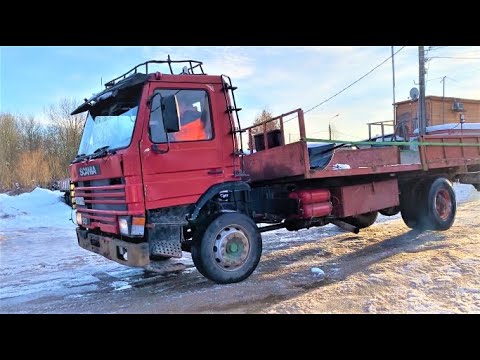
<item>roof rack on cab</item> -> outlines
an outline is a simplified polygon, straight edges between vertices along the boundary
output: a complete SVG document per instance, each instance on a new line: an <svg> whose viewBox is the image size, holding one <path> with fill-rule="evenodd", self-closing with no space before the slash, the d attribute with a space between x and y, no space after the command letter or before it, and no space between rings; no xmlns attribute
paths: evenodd
<svg viewBox="0 0 480 360"><path fill-rule="evenodd" d="M203 63L199 61L193 60L171 60L170 55L168 55L167 60L151 60L137 65L125 73L116 78L105 83L105 88L108 88L114 86L118 80L122 80L126 78L131 75L135 74L140 71L138 69L144 66L145 68L145 74L148 74L148 68L149 64L168 64L170 74L174 75L173 71L172 64L186 64L183 68L181 74L202 75L206 75L202 67ZM197 72L194 70L197 69Z"/></svg>

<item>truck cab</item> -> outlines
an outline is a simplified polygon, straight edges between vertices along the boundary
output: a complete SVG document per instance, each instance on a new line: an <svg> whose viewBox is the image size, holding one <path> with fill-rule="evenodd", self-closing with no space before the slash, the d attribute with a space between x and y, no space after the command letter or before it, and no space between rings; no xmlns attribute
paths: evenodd
<svg viewBox="0 0 480 360"><path fill-rule="evenodd" d="M70 176L75 188L75 200L77 208L77 235L80 246L123 264L133 266L147 266L150 261L182 256L182 247L189 249L187 242L191 240L194 226L192 214L195 218L210 196L234 189L241 178L236 175L240 172L239 157L235 154L238 138L231 132L234 127L228 85L224 77L205 75L199 62L186 61L187 65L180 74L155 72L148 74L148 66L157 63L171 66L177 64L169 60L148 62L137 66L122 76L107 83L105 90L88 99L71 114L88 112L78 154L70 166ZM195 204L200 207L194 216Z"/></svg>

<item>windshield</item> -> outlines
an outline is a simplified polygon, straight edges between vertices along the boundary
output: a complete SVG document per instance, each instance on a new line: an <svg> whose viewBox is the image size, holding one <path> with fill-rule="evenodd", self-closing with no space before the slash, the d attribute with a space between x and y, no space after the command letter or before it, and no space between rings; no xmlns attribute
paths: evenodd
<svg viewBox="0 0 480 360"><path fill-rule="evenodd" d="M121 148L128 146L131 140L137 115L141 90L141 86L135 89L130 89L112 98L102 101L92 108L88 114L79 148L78 155L91 155L98 149L106 147L110 150Z"/></svg>

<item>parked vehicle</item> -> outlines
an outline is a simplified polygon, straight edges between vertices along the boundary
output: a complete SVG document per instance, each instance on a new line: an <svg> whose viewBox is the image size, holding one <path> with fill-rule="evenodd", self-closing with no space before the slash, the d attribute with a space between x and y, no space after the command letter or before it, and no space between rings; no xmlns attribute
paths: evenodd
<svg viewBox="0 0 480 360"><path fill-rule="evenodd" d="M105 90L93 96L71 114L88 112L85 126L77 157L69 167L77 208L77 237L80 246L124 265L146 267L153 261L182 256L182 251L189 251L199 272L216 283L231 283L244 280L252 274L262 256L262 232L282 228L293 231L332 223L346 230L356 232L373 224L379 212L385 215L401 214L408 227L417 229L448 230L455 220L456 202L451 182L458 180L479 185L480 181L480 130L451 134L447 131L421 136L408 148L383 144L364 144L363 148L328 144L315 147L306 134L303 111L298 109L264 122L278 121L281 128L268 132L265 124L261 137L252 133L252 127L241 128L232 83L229 77L203 74L202 62L169 60L165 61L149 61L108 82ZM301 141L286 144L283 124L285 116L297 116ZM148 66L164 63L171 70L167 73L148 73ZM242 133L249 135L249 152L243 151ZM171 67L179 64L186 65L181 74L174 74Z"/></svg>

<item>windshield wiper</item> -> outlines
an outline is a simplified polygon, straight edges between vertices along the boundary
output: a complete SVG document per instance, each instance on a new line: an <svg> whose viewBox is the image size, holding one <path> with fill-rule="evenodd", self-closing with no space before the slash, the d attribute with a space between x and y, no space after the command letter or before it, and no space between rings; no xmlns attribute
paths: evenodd
<svg viewBox="0 0 480 360"><path fill-rule="evenodd" d="M83 154L78 154L71 163L75 163L79 162L88 157L85 153L81 153Z"/></svg>
<svg viewBox="0 0 480 360"><path fill-rule="evenodd" d="M113 150L109 150L109 145L98 148L92 154L88 155L84 153L77 155L73 161L71 162L72 164L77 163L85 159L93 159L102 157L110 153L110 154L114 154L116 152Z"/></svg>
<svg viewBox="0 0 480 360"><path fill-rule="evenodd" d="M94 151L94 153L90 156L90 160L91 159L102 157L110 153L114 153L114 152L110 150L110 151L108 150L110 146L107 145L99 148Z"/></svg>

